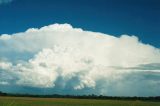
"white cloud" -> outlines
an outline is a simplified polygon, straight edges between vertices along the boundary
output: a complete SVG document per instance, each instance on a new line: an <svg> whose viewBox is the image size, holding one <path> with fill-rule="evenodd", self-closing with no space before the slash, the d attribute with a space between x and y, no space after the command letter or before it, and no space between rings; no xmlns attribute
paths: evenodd
<svg viewBox="0 0 160 106"><path fill-rule="evenodd" d="M140 91L141 87L139 83L140 77L144 78L145 74L152 72L159 73L160 68L152 65L156 64L160 64L160 49L154 47L148 44L144 44L138 40L139 39L135 36L122 35L121 37L115 37L111 35L89 31L85 31L79 28L74 28L68 24L55 24L47 26L38 29L32 28L27 30L26 32L13 34L14 35L0 35L0 58L1 60L0 65L1 75L5 73L9 74L14 80L6 82L4 83L11 83L16 85L20 85L33 87L44 88L53 88L59 85L60 82L60 88L64 89L68 87L75 91L80 90L87 89L85 88L95 89L96 92L106 94L111 90L109 87L115 86L114 90L116 90L117 94L121 95L120 93L127 90L121 88L127 87L132 89L133 84L130 84L132 81L138 85L136 91ZM150 84L156 86L158 89L160 86L156 84L159 82L160 79L156 80L152 79L145 79L142 84L147 86ZM143 73L138 77L134 80L133 77L137 73ZM157 83L150 83L146 80L153 80ZM4 82L4 78L0 77L1 84ZM149 66L153 68L147 70L144 68ZM130 94L130 92L126 92L126 96ZM127 80L128 77L131 80ZM61 80L59 83L59 78ZM112 91L113 95L115 93Z"/></svg>
<svg viewBox="0 0 160 106"><path fill-rule="evenodd" d="M9 68L13 65L11 63L5 62L1 61L3 62L0 61L0 68L2 69L6 69L4 70L11 69Z"/></svg>

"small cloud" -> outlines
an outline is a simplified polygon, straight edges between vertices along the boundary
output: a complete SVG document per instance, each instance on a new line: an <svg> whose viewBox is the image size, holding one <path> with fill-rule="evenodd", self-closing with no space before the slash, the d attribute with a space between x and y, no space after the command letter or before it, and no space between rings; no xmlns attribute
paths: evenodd
<svg viewBox="0 0 160 106"><path fill-rule="evenodd" d="M0 4L9 3L13 1L14 0L0 0Z"/></svg>
<svg viewBox="0 0 160 106"><path fill-rule="evenodd" d="M0 82L0 85L9 85L9 83L7 82Z"/></svg>

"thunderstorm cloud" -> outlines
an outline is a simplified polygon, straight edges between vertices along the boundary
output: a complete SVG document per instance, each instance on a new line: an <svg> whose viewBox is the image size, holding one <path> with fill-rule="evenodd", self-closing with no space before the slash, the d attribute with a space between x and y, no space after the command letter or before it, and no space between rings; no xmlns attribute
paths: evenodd
<svg viewBox="0 0 160 106"><path fill-rule="evenodd" d="M122 35L119 37L114 36L97 32L87 31L80 28L74 28L69 24L54 24L52 25L46 26L39 29L35 28L31 28L24 32L12 34L13 35L3 34L0 37L0 90L9 92L46 93L76 94L95 94L129 96L153 96L160 95L159 88L160 90L160 49L155 47L151 45L142 43L136 36ZM4 0L0 0L0 4Z"/></svg>

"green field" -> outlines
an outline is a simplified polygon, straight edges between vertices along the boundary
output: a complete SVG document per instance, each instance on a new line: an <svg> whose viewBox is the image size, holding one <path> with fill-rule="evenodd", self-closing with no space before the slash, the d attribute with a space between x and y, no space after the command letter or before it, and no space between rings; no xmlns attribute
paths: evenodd
<svg viewBox="0 0 160 106"><path fill-rule="evenodd" d="M0 97L0 106L160 106L160 102L143 101L133 101L117 100L102 100L86 99L69 99L65 98L67 99L61 98L38 98L22 97Z"/></svg>

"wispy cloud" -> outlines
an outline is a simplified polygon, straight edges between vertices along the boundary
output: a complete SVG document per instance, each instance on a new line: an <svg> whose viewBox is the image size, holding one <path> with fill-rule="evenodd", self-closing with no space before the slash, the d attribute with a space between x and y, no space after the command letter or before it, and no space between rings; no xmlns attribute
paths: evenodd
<svg viewBox="0 0 160 106"><path fill-rule="evenodd" d="M115 37L111 35L89 31L85 31L79 28L74 28L68 24L54 24L52 25L46 26L39 29L33 28L27 30L26 32L18 33L11 35L4 34L0 36L0 80L1 88L5 84L15 86L22 86L31 87L39 89L47 89L51 88L56 91L60 89L61 92L65 93L69 93L68 90L72 93L94 93L108 95L130 95L134 96L155 95L160 95L159 89L160 87L160 66L159 68L160 60L160 49L154 47L148 44L145 44L139 41L137 37L135 36L122 35L121 37Z"/></svg>
<svg viewBox="0 0 160 106"><path fill-rule="evenodd" d="M9 3L13 1L14 0L0 0L0 4L7 3Z"/></svg>

